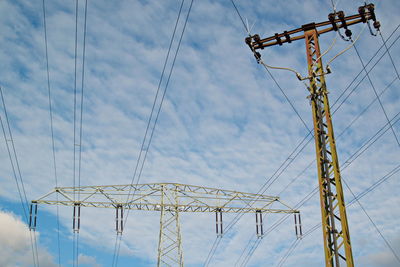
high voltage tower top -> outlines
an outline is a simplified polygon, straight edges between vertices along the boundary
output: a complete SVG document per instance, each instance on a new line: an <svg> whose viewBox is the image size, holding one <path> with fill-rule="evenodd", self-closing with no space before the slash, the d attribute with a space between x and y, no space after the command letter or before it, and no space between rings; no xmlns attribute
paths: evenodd
<svg viewBox="0 0 400 267"><path fill-rule="evenodd" d="M36 229L37 209L38 204L73 206L73 232L79 232L80 226L81 207L112 208L116 210L116 228L117 234L122 234L124 223L124 210L134 210L157 211L161 212L158 252L158 266L183 266L183 256L179 217L180 212L216 212L216 232L220 238L223 234L222 213L256 213L256 232L258 237L263 237L262 213L294 213L295 219L295 226L297 237L301 235L301 228L300 213L280 201L279 197L248 193L190 185L167 183L154 183L152 184L96 186L68 187L58 187L42 197L32 202L30 212L30 229ZM74 198L77 193L81 197L79 201ZM270 208L275 203L276 208Z"/></svg>
<svg viewBox="0 0 400 267"><path fill-rule="evenodd" d="M253 52L258 62L261 63L261 55L257 50L263 49L270 46L280 45L305 38L308 67L308 79L310 83L309 87L314 127L314 132L318 173L323 234L325 257L326 266L333 267L334 266L338 267L343 263L350 267L354 266L349 230L346 212L339 166L335 142L327 90L324 75L331 72L328 68L326 73L324 73L318 39L319 35L332 31L338 31L342 28L345 29L345 34L350 40L352 34L348 26L359 23L369 23L370 19L374 21L373 26L378 30L381 24L376 20L373 3L359 7L358 14L350 16L345 16L343 11L332 13L328 16L329 20L324 22L306 24L297 29L280 33L267 38L261 39L259 35L248 36L245 40L248 45ZM302 79L300 75L297 75L299 79Z"/></svg>

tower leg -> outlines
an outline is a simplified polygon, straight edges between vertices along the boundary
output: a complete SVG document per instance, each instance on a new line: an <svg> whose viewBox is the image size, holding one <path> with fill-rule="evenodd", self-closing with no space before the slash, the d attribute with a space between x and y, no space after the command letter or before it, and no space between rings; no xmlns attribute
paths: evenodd
<svg viewBox="0 0 400 267"><path fill-rule="evenodd" d="M179 215L177 190L168 189L166 186L162 186L161 193L161 204L160 227L159 239L158 254L158 261L157 266L183 266L183 262L182 241L181 237Z"/></svg>

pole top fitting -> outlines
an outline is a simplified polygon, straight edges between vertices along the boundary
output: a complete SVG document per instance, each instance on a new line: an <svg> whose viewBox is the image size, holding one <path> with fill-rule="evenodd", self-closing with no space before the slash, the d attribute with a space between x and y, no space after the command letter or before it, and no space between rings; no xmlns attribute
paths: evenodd
<svg viewBox="0 0 400 267"><path fill-rule="evenodd" d="M303 30L304 31L313 30L311 29L316 29L316 27L315 22L307 24L301 26L301 27Z"/></svg>

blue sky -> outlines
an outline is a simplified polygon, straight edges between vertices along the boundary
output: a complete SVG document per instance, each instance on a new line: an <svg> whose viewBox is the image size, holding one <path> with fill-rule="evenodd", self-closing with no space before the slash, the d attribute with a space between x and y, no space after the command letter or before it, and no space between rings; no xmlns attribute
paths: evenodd
<svg viewBox="0 0 400 267"><path fill-rule="evenodd" d="M255 193L287 158L308 132L271 78L256 61L244 42L246 33L230 1L194 0L192 9L141 178L140 183L175 182ZM153 1L98 1L88 0L84 92L81 185L130 184L180 4L177 0ZM55 187L48 104L42 1L5 1L0 2L1 43L0 48L0 84L3 91L28 200L36 199ZM52 96L58 181L60 186L71 186L73 174L73 114L75 15L75 1L46 1L50 81ZM336 142L344 178L356 196L398 165L400 160L400 149L390 129L350 165L345 161L387 122L379 104L375 102ZM26 227L3 136L0 147L0 266L32 266ZM282 1L236 0L238 9L253 27L251 31L265 37L315 21L324 21L332 10L331 0ZM333 116L336 137L346 128L375 97L368 79L361 75L350 83L362 69L354 48L331 63L332 73L326 77L331 105L349 85L354 91ZM80 239L81 266L111 266L115 236L113 211L86 208L83 212ZM155 266L157 251L159 214L134 211L128 221L121 248L119 266ZM399 266L397 261L356 202L347 209L355 260L358 266ZM400 255L399 196L399 174L395 174L360 201L395 251ZM269 188L266 195L279 194L294 177L299 177L279 196L292 207L317 185L315 164L299 175L315 158L314 145L312 140L300 154ZM214 214L182 214L182 230L185 265L201 267L215 238ZM248 266L276 266L295 238L291 219L265 237L249 261ZM209 266L234 266L250 237L254 236L254 217L246 214L221 243ZM388 56L384 55L369 75L378 93L394 80L393 84L382 94L381 101L390 120L399 112L400 82ZM55 207L39 206L38 244L41 266L57 266L58 258ZM267 64L293 68L305 75L307 67L303 40L263 50L262 57ZM274 76L310 129L313 124L305 86L291 72L272 70ZM324 261L321 229L301 241L283 266L322 266ZM383 35L386 39L399 24L400 2L393 0L375 1ZM62 266L72 266L72 209L60 208ZM351 28L355 37L362 32L356 44L363 60L367 62L383 43L379 36L372 36L361 24ZM316 194L301 208L304 232L320 221L319 198ZM79 2L78 35L78 97L81 86L84 0ZM355 13L363 1L339 1L336 7L349 15ZM332 49L323 59L325 63L350 44L338 38ZM330 33L320 37L321 49L326 50L337 35ZM396 41L389 50L396 65L400 54L400 44ZM269 214L265 223L267 229L282 216ZM391 45L400 34L397 30L387 44ZM190 1L184 1L183 16L187 13ZM184 20L182 16L176 32L180 35ZM351 192L345 187L345 199L352 200ZM395 123L394 132L400 136L400 125ZM382 49L367 69L384 53ZM0 114L3 121L4 110L1 104ZM224 221L228 222L231 216L225 216Z"/></svg>

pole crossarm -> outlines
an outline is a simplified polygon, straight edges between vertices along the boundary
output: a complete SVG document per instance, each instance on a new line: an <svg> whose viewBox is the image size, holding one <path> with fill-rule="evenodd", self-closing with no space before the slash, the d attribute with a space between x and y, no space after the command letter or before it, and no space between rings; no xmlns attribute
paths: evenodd
<svg viewBox="0 0 400 267"><path fill-rule="evenodd" d="M261 39L259 35L257 34L246 38L246 42L250 47L253 51L276 45L281 45L284 43L290 43L297 40L305 39L305 35L304 32L310 28L315 28L318 36L319 35L333 31L337 31L341 28L347 29L348 26L360 23L365 23L369 20L373 20L377 24L376 17L374 11L374 4L369 4L359 8L359 14L348 16L344 16L344 11L339 11L335 13L332 13L328 15L329 20L324 22L316 23L311 23L303 25L296 29L289 31L285 31L281 34L276 33L272 36L265 38Z"/></svg>
<svg viewBox="0 0 400 267"><path fill-rule="evenodd" d="M122 209L156 211L161 211L163 207L166 211L189 212L215 212L217 211L227 213L254 213L258 212L269 213L298 213L298 211L293 209L289 206L281 201L279 197L212 188L174 183L150 183L152 184L92 186L72 187L57 187L47 194L31 202L39 204L73 206L78 204L82 207L109 208L124 207ZM175 191L179 202L168 202L162 203L160 200L165 190ZM73 200L73 194L79 193L81 197L80 201ZM275 208L269 208L274 203ZM136 192L130 195L129 192ZM275 206L279 203L280 207ZM55 199L58 194L58 200Z"/></svg>

